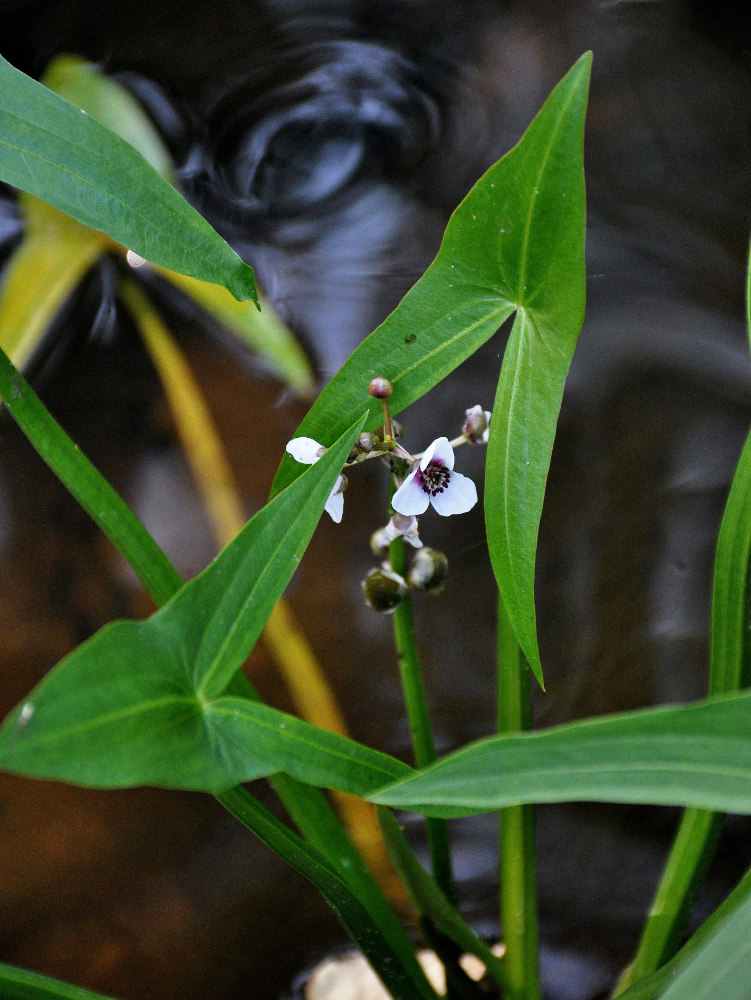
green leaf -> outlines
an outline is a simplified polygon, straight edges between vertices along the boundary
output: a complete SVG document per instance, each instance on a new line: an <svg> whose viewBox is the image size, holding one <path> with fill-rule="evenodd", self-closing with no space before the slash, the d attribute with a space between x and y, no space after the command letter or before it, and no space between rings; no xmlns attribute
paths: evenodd
<svg viewBox="0 0 751 1000"><path fill-rule="evenodd" d="M219 800L228 810L297 871L316 885L327 900L355 942L362 950L394 1000L438 1000L406 939L395 940L376 914L364 908L362 899L343 876L332 869L325 857L287 828L245 790L235 788L220 796Z"/></svg>
<svg viewBox="0 0 751 1000"><path fill-rule="evenodd" d="M684 805L742 813L751 813L751 693L744 693L687 706L645 710L587 720L545 730L487 738L446 757L436 765L370 797L375 802L437 816L453 816L493 810L514 804L575 801L596 801L666 805Z"/></svg>
<svg viewBox="0 0 751 1000"><path fill-rule="evenodd" d="M89 514L130 564L157 604L169 599L182 582L177 572L154 540L124 502L57 423L22 377L13 367L4 352L0 349L0 394L13 418L49 467Z"/></svg>
<svg viewBox="0 0 751 1000"><path fill-rule="evenodd" d="M84 988L78 987L35 972L0 963L0 996L5 1000L113 1000L111 998Z"/></svg>
<svg viewBox="0 0 751 1000"><path fill-rule="evenodd" d="M358 794L372 791L409 773L405 764L246 698L222 694L253 646L270 611L300 559L359 428L359 423L288 489L265 507L203 573L145 622L116 622L106 627L68 656L7 719L0 730L0 767L18 773L100 787L151 784L215 792L242 781L282 771L315 785L328 785Z"/></svg>
<svg viewBox="0 0 751 1000"><path fill-rule="evenodd" d="M518 306L546 316L552 326L558 320L570 323L572 296L582 312L581 291L578 284L582 243L581 117L585 104L590 55L584 55L555 92L519 144L485 173L450 217L437 258L388 318L358 347L322 393L302 423L299 433L326 442L332 440L357 417L367 413L365 429L372 429L383 423L381 402L370 397L366 389L373 376L383 375L392 381L394 392L389 401L394 414L419 399L487 341ZM274 484L274 492L286 486L299 472L292 460L284 459ZM533 189L552 172L561 172L550 193ZM554 267L551 253L576 261L572 268ZM552 134L546 147L540 132L545 126ZM569 113L571 122L548 119ZM562 221L568 210L574 221ZM544 157L542 164L534 164L534 157ZM566 156L573 158L573 167L569 169Z"/></svg>
<svg viewBox="0 0 751 1000"><path fill-rule="evenodd" d="M514 310L518 311L503 363L491 426L486 493L487 522L491 559L517 638L538 678L542 683L534 612L534 564L542 502L564 382L584 315L584 237L585 205L582 140L591 57L586 53L553 92L517 146L485 173L451 217L437 258L390 316L355 351L326 388L300 426L299 433L328 443L356 417L366 413L366 430L382 424L381 402L367 396L367 386L375 375L384 375L394 384L390 407L395 414L417 400L487 341ZM289 483L299 471L285 459L274 482L274 491Z"/></svg>
<svg viewBox="0 0 751 1000"><path fill-rule="evenodd" d="M672 960L625 991L615 993L623 1000L655 1000L658 996L674 1000L686 998L702 1000L745 1000L748 996L748 952L751 928L751 871L747 871L738 884L714 912L701 925Z"/></svg>
<svg viewBox="0 0 751 1000"><path fill-rule="evenodd" d="M749 970L751 966L751 894L747 893L745 899L739 902L733 913L717 927L706 943L677 970L669 986L660 996L664 1000L749 1000Z"/></svg>
<svg viewBox="0 0 751 1000"><path fill-rule="evenodd" d="M751 606L749 594L749 567L751 559L751 434L749 434L737 465L721 524L716 550L713 585L709 694L726 694L748 686L751 651L749 647L749 617ZM712 857L723 822L722 815L690 809L684 815L677 833L633 962L620 979L619 990L649 974L663 964L675 951L682 937L699 887ZM748 331L751 338L751 252L747 264Z"/></svg>
<svg viewBox="0 0 751 1000"><path fill-rule="evenodd" d="M538 531L563 388L584 317L585 295L584 241L585 201L583 166L583 132L591 57L583 56L549 98L522 141L509 157L513 193L504 206L507 220L500 250L504 276L515 293L518 309L506 350L493 408L486 471L485 508L489 550L498 585L520 646L538 679L543 684L536 633L534 574Z"/></svg>
<svg viewBox="0 0 751 1000"><path fill-rule="evenodd" d="M161 177L131 145L109 131L91 117L13 67L0 56L0 179L40 198L89 227L106 232L110 237L154 263L195 277L225 285L238 299L257 299L252 269L240 260L235 252L165 179Z"/></svg>

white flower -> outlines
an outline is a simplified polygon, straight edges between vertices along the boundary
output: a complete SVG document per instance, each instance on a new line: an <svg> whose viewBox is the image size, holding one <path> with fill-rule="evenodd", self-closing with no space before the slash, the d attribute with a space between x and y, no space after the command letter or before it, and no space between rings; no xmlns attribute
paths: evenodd
<svg viewBox="0 0 751 1000"><path fill-rule="evenodd" d="M473 443L487 443L489 436L489 427L491 416L491 411L484 411L479 404L465 411L466 416L463 428L463 433L466 438Z"/></svg>
<svg viewBox="0 0 751 1000"><path fill-rule="evenodd" d="M454 451L446 436L432 442L419 461L410 472L401 487L394 493L391 503L394 510L407 516L423 514L430 503L440 515L446 516L469 511L477 503L477 490L472 480L454 471Z"/></svg>
<svg viewBox="0 0 751 1000"><path fill-rule="evenodd" d="M320 459L327 449L312 438L300 437L291 440L286 446L286 450L298 463L313 465ZM325 505L325 509L336 523L341 523L343 512L343 491L346 482L344 477L340 473Z"/></svg>

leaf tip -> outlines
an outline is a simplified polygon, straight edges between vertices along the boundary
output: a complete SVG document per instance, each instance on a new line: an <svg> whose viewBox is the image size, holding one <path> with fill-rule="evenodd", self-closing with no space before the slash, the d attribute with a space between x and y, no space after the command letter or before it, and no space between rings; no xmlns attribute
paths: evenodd
<svg viewBox="0 0 751 1000"><path fill-rule="evenodd" d="M252 300L259 312L261 308L258 298L254 272L252 267L238 258L237 267L230 273L227 283L227 288L238 301Z"/></svg>

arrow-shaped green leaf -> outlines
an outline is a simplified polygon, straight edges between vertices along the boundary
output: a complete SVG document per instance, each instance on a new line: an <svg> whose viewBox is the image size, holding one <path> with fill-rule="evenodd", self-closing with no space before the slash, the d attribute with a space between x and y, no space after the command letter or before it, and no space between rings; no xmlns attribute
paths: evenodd
<svg viewBox="0 0 751 1000"><path fill-rule="evenodd" d="M383 423L381 403L367 396L367 386L375 375L385 375L393 384L390 406L395 414L421 397L482 345L516 309L517 315L504 359L491 426L486 493L487 528L492 562L517 638L540 681L542 677L537 647L534 602L534 569L539 521L563 386L584 314L584 240L585 202L582 157L582 140L591 57L586 53L553 92L517 146L485 173L451 217L435 261L383 324L359 346L316 401L298 432L325 442L332 440L356 417L366 414L365 428L372 429ZM273 488L279 490L299 473L292 460L284 459Z"/></svg>
<svg viewBox="0 0 751 1000"><path fill-rule="evenodd" d="M306 781L362 794L408 773L405 764L264 706L224 692L252 648L271 610L301 558L352 443L360 429L359 421L312 467L257 514L213 563L146 622L118 622L106 627L66 658L7 719L0 730L0 767L18 773L100 787L152 784L217 792L233 784L282 771Z"/></svg>

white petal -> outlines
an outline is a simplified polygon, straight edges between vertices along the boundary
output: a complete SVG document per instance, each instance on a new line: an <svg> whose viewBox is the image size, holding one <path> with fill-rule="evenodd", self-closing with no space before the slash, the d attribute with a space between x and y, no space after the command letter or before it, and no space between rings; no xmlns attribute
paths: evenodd
<svg viewBox="0 0 751 1000"><path fill-rule="evenodd" d="M319 452L322 446L316 441L307 437L300 437L291 440L286 446L286 451L298 462L311 465L316 463L321 456Z"/></svg>
<svg viewBox="0 0 751 1000"><path fill-rule="evenodd" d="M391 505L394 510L406 516L422 514L426 511L429 504L429 497L416 478L417 470L413 470L394 494L391 500Z"/></svg>
<svg viewBox="0 0 751 1000"><path fill-rule="evenodd" d="M431 497L430 501L435 509L440 515L445 516L468 512L477 502L477 492L475 484L470 478L456 472L452 472L451 478L448 486L443 492Z"/></svg>
<svg viewBox="0 0 751 1000"><path fill-rule="evenodd" d="M454 468L454 454L453 449L449 441L446 437L440 437L434 441L425 452L420 463L420 468L425 470L431 461L438 461L450 470Z"/></svg>
<svg viewBox="0 0 751 1000"><path fill-rule="evenodd" d="M343 514L344 496L340 489L342 477L340 475L325 505L325 509L329 514L334 522L339 523L341 522Z"/></svg>
<svg viewBox="0 0 751 1000"><path fill-rule="evenodd" d="M385 536L390 543L398 537L403 537L405 541L415 548L420 548L423 544L419 538L419 525L417 519L414 515L406 516L398 512L391 519L383 530Z"/></svg>

